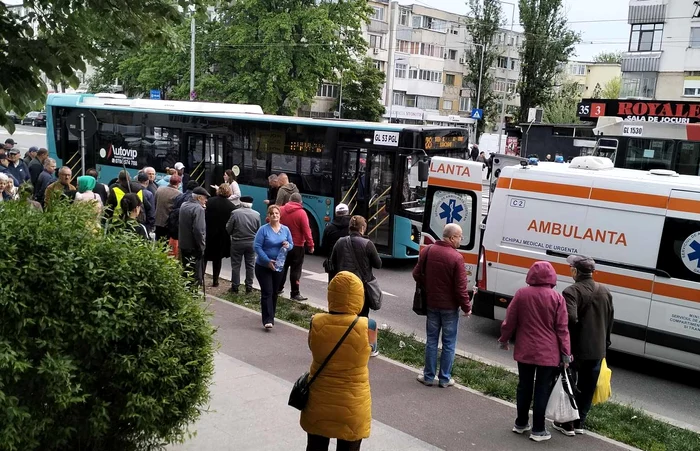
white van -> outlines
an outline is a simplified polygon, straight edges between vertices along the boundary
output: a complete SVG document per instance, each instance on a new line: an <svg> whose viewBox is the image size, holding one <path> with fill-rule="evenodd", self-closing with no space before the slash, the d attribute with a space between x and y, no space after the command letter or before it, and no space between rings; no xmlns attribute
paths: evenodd
<svg viewBox="0 0 700 451"><path fill-rule="evenodd" d="M532 263L543 260L551 262L560 278L556 289L561 291L573 282L565 258L572 254L588 255L596 260L595 279L608 286L612 293L615 310L612 347L621 351L700 370L700 177L682 176L667 170L639 171L614 168L610 159L598 157L576 157L569 166L561 163L541 163L536 166L523 165L503 168L491 203L483 238L478 279L478 291L474 301L473 314L502 320L509 302L516 291L525 285L525 276Z"/></svg>

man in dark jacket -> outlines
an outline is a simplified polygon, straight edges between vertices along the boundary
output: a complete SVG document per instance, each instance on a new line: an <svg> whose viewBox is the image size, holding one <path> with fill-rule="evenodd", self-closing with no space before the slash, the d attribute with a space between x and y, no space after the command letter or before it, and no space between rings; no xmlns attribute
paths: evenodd
<svg viewBox="0 0 700 451"><path fill-rule="evenodd" d="M148 175L142 172L138 174L137 178L137 182L141 185L144 199L142 202L150 204L150 208L146 207L145 209L148 213L146 217L146 221L145 225L149 233L154 232L155 230L155 197L153 193L149 190L149 180Z"/></svg>
<svg viewBox="0 0 700 451"><path fill-rule="evenodd" d="M343 237L348 236L349 232L348 228L350 220L349 211L349 207L345 204L341 203L336 206L334 218L324 229L322 240L322 251L325 256L330 256L334 246L339 239Z"/></svg>
<svg viewBox="0 0 700 451"><path fill-rule="evenodd" d="M476 161L477 161L479 154L479 148L477 144L473 144L470 154L470 156L471 160Z"/></svg>
<svg viewBox="0 0 700 451"><path fill-rule="evenodd" d="M9 170L10 162L7 158L7 154L5 150L0 145L0 173L6 174L11 180L14 186L19 186L19 182L12 174Z"/></svg>
<svg viewBox="0 0 700 451"><path fill-rule="evenodd" d="M86 174L94 178L97 182L93 192L99 195L104 205L106 206L109 195L109 187L104 184L99 182L99 174L95 168L90 168L86 170Z"/></svg>
<svg viewBox="0 0 700 451"><path fill-rule="evenodd" d="M467 287L467 275L462 255L456 250L460 245L463 235L461 227L456 224L446 224L443 233L443 239L421 251L418 262L412 273L414 280L422 285L426 291L428 312L427 310L425 364L423 372L417 379L425 385L432 386L436 375L438 339L442 330L442 352L440 360L440 370L438 377L440 387L454 386L455 382L451 377L452 364L454 360L459 319L459 308L468 316L471 312L471 304ZM425 283L429 280L430 284Z"/></svg>
<svg viewBox="0 0 700 451"><path fill-rule="evenodd" d="M197 187L193 191L190 199L181 206L179 212L179 247L183 266L187 272L193 272L197 285L203 285L204 281L204 271L205 267L204 254L206 243L206 231L205 208L209 194L203 187Z"/></svg>
<svg viewBox="0 0 700 451"><path fill-rule="evenodd" d="M263 202L267 205L274 205L276 201L279 189L279 183L277 174L273 174L268 177L269 188L268 189L268 198Z"/></svg>
<svg viewBox="0 0 700 451"><path fill-rule="evenodd" d="M47 188L57 180L54 175L56 168L56 160L47 157L43 164L43 171L38 175L37 182L34 186L34 200L40 203L43 209L45 203L45 196Z"/></svg>
<svg viewBox="0 0 700 451"><path fill-rule="evenodd" d="M290 183L287 174L282 173L278 175L278 181L279 189L276 200L275 204L280 207L282 207L290 201L291 195L295 193L299 193L299 189L294 183Z"/></svg>
<svg viewBox="0 0 700 451"><path fill-rule="evenodd" d="M36 186L37 181L41 173L44 169L43 163L48 157L48 149L43 148L35 150L35 157L28 163L28 167L30 175L30 180L33 186ZM36 149L34 146L32 149Z"/></svg>
<svg viewBox="0 0 700 451"><path fill-rule="evenodd" d="M145 167L142 171L148 178L148 183L146 187L155 197L158 187L156 180L156 170L152 167Z"/></svg>
<svg viewBox="0 0 700 451"><path fill-rule="evenodd" d="M568 324L571 342L571 348L574 359L570 367L574 370L577 389L576 398L580 420L568 423L554 423L553 428L568 436L582 434L585 420L591 406L603 359L611 343L610 337L612 330L614 313L612 295L606 287L594 281L595 261L587 257L573 255L567 258L575 283L564 290L562 294L566 300L569 320Z"/></svg>
<svg viewBox="0 0 700 451"><path fill-rule="evenodd" d="M20 156L20 152L18 148L14 148L7 151L9 163L7 170L19 183L20 185L26 182L30 181L30 173L28 168Z"/></svg>

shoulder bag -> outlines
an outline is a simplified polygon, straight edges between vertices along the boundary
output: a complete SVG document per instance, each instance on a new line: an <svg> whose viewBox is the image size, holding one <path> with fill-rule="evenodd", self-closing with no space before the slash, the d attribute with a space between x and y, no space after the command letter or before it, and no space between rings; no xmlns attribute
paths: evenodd
<svg viewBox="0 0 700 451"><path fill-rule="evenodd" d="M380 309L382 304L383 295L377 279L373 275L372 280L366 281L362 275L361 268L357 259L351 237L347 237L350 253L354 261L356 267L364 286L365 298L369 305L370 309L375 310L375 311Z"/></svg>
<svg viewBox="0 0 700 451"><path fill-rule="evenodd" d="M426 248L424 259L421 266L421 281L417 282L416 281L416 285L413 302L413 311L418 315L423 316L427 316L427 293L423 284L425 280L425 270L427 263L430 246Z"/></svg>
<svg viewBox="0 0 700 451"><path fill-rule="evenodd" d="M301 411L305 408L308 402L310 387L339 348L359 320L359 316L356 317L334 348L326 358L312 378L309 381L309 371L305 372L295 383L289 396L288 405L293 407Z"/></svg>

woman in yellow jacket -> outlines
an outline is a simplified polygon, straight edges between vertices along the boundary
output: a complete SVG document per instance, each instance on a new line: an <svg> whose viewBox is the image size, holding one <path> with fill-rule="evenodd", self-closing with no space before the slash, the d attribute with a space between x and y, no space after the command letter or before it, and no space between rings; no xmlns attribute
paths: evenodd
<svg viewBox="0 0 700 451"><path fill-rule="evenodd" d="M359 451L362 439L369 437L371 424L371 400L368 365L371 350L368 337L368 318L361 318L311 386L308 403L301 414L301 426L308 433L307 451L328 451L330 438L338 438L337 451ZM363 308L364 302L364 288L360 279L350 272L342 271L333 278L328 287L328 314L316 314L312 319L309 335L309 345L313 358L310 371L310 377L315 373Z"/></svg>

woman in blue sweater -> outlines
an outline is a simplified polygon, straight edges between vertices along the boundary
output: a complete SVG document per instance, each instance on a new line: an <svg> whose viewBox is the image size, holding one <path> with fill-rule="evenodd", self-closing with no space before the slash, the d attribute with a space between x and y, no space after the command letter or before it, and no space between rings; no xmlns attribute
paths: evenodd
<svg viewBox="0 0 700 451"><path fill-rule="evenodd" d="M257 255L255 269L255 274L261 288L261 301L262 321L266 330L272 329L277 305L277 292L283 278L282 267L278 270L275 264L282 249L288 252L293 248L293 242L290 230L280 223L280 210L278 206L272 204L267 211L268 223L264 225L258 230L254 242L254 248Z"/></svg>

